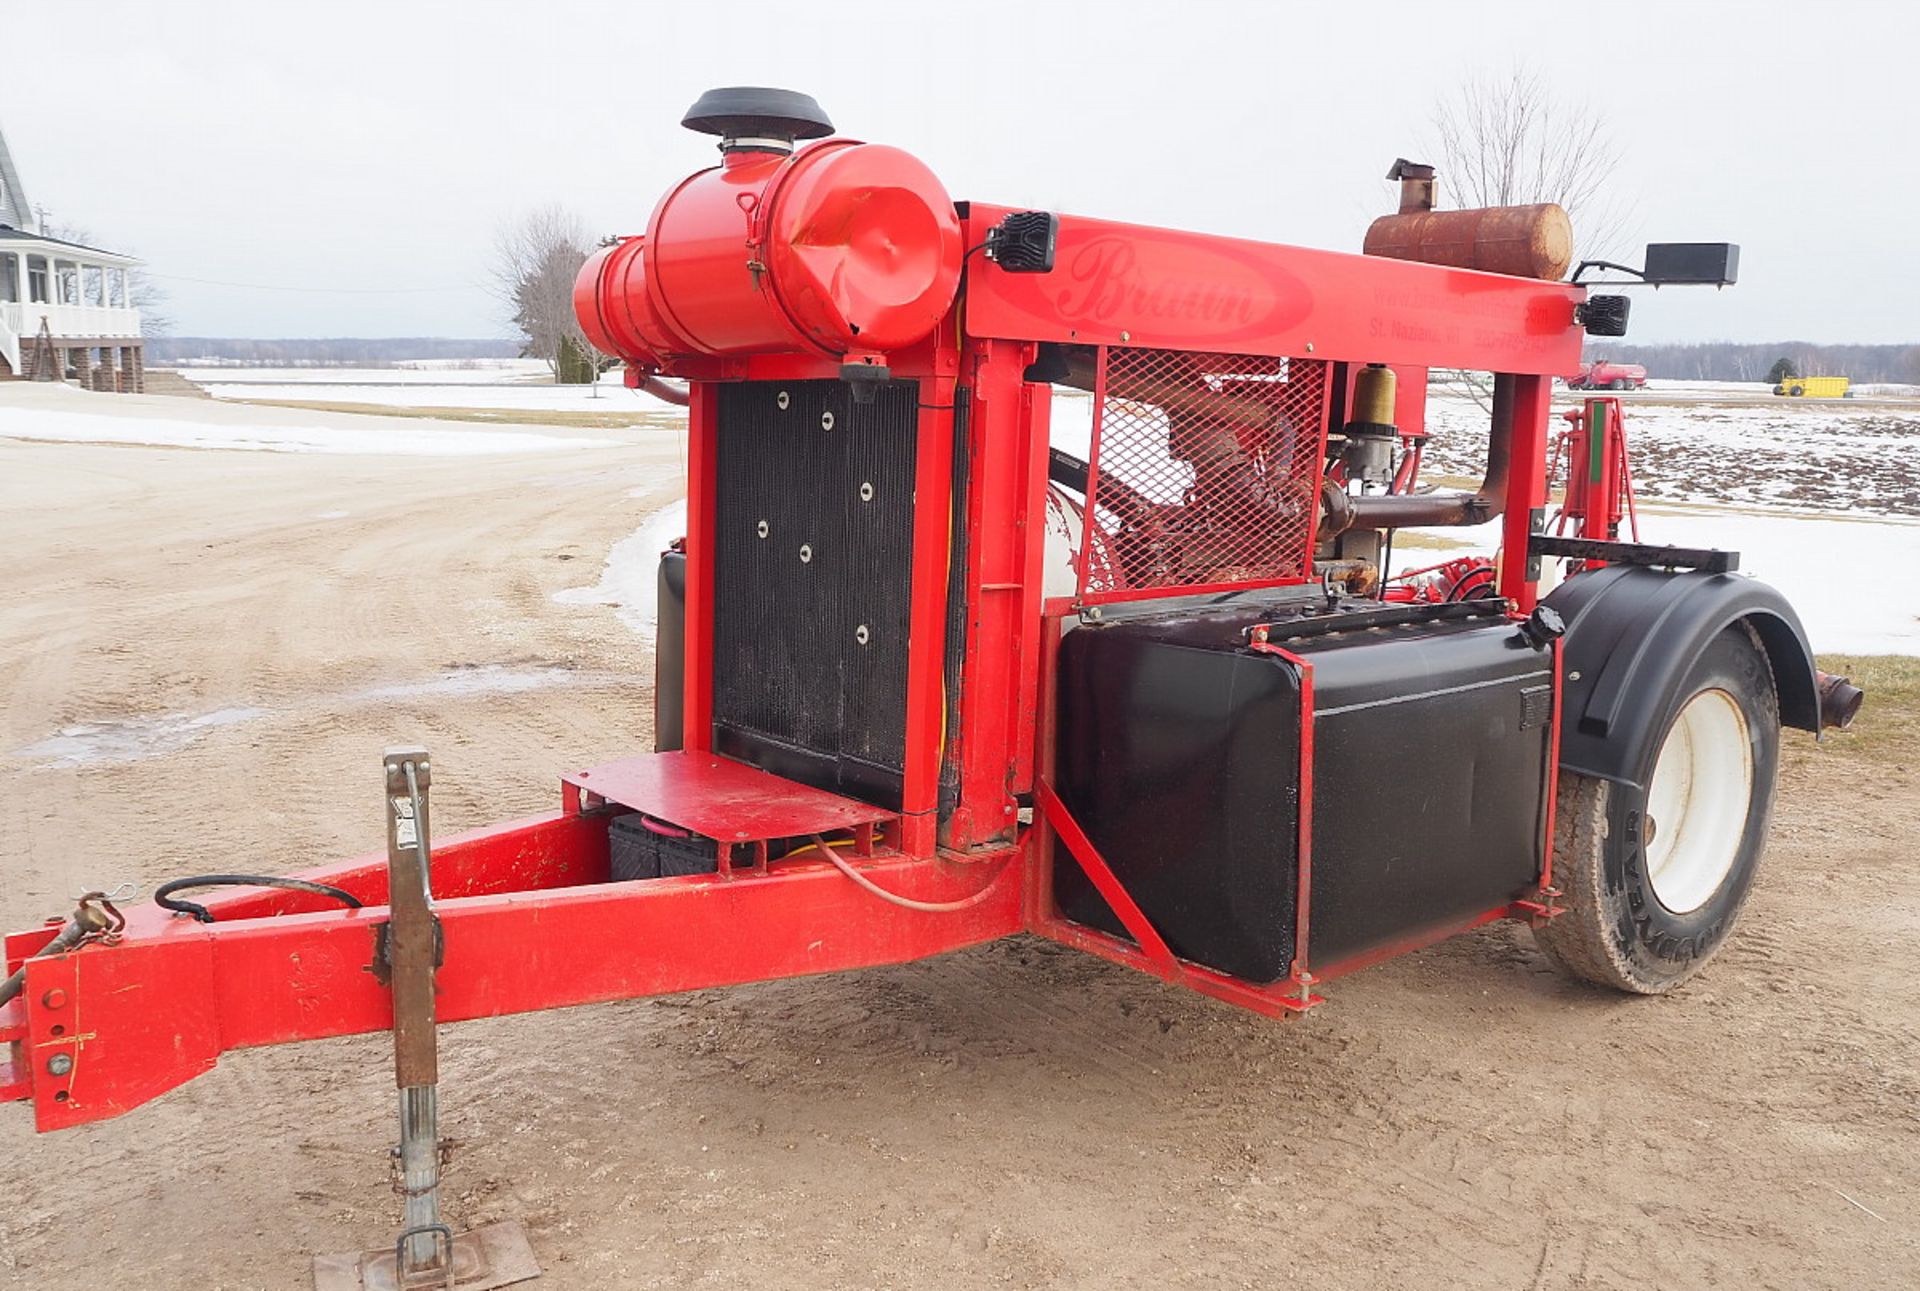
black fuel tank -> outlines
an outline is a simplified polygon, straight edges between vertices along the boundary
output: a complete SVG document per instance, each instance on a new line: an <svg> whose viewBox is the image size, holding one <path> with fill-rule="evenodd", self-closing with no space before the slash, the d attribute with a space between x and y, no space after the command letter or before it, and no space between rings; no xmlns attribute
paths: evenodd
<svg viewBox="0 0 1920 1291"><path fill-rule="evenodd" d="M1069 632L1061 643L1056 788L1110 866L1163 937L1182 957L1255 982L1285 978L1295 955L1303 695L1311 672L1311 750L1309 963L1322 968L1453 923L1531 892L1541 864L1553 696L1551 653L1531 647L1495 602L1416 607L1352 601L1330 609L1315 600L1155 610L1150 603ZM1064 849L1056 849L1055 894L1066 917L1122 935L1120 924ZM1304 663L1251 649L1247 632L1264 622L1272 642Z"/></svg>

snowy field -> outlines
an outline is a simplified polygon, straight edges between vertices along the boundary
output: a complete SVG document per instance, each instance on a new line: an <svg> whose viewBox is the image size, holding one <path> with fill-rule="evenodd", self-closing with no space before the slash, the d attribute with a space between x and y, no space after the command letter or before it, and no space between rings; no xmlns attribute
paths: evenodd
<svg viewBox="0 0 1920 1291"><path fill-rule="evenodd" d="M180 373L219 400L350 404L370 407L445 408L523 412L631 413L639 422L678 412L672 405L625 387L620 372L607 373L596 386L554 385L545 365L537 361L501 360L501 367L412 369L296 368L269 369L181 368Z"/></svg>
<svg viewBox="0 0 1920 1291"><path fill-rule="evenodd" d="M1841 400L1800 403L1670 405L1645 399L1623 401L1629 455L1639 495L1647 499L1800 509L1830 513L1920 517L1920 402L1864 404ZM1427 472L1478 479L1483 471L1489 414L1465 396L1436 390L1428 402ZM1555 412L1577 406L1579 393L1559 392Z"/></svg>
<svg viewBox="0 0 1920 1291"><path fill-rule="evenodd" d="M350 367L314 366L256 367L211 361L184 361L156 366L174 367L186 378L203 383L297 383L386 385L429 384L458 385L551 382L550 370L543 361L532 359L485 359L477 360L403 360L390 367Z"/></svg>
<svg viewBox="0 0 1920 1291"><path fill-rule="evenodd" d="M1640 504L1641 541L1740 552L1742 570L1775 585L1798 610L1816 650L1860 654L1920 654L1920 505L1920 405L1850 401L1662 404L1650 395L1623 401L1628 448ZM1483 472L1488 413L1464 396L1435 392L1428 405L1427 472L1477 480ZM1393 562L1398 570L1464 554L1491 554L1498 541L1497 525L1477 529L1425 531L1435 541L1462 543L1458 548L1402 551ZM1555 412L1575 406L1583 395L1560 391ZM1690 383L1696 393L1725 392L1732 383Z"/></svg>
<svg viewBox="0 0 1920 1291"><path fill-rule="evenodd" d="M355 413L257 407L175 397L89 393L67 385L14 382L0 388L0 439L297 453L422 456L462 456L573 451L606 446L614 441L532 429L499 429L474 423L366 416Z"/></svg>
<svg viewBox="0 0 1920 1291"><path fill-rule="evenodd" d="M1740 553L1740 572L1760 578L1780 590L1800 615L1814 649L1823 653L1920 655L1920 589L1910 571L1920 567L1920 520L1894 517L1844 517L1803 512L1647 504L1640 508L1640 540L1648 543L1727 550ZM1493 556L1501 538L1497 521L1482 526L1405 531L1421 535L1422 546L1397 546L1391 561L1392 573L1428 567L1463 556ZM1558 582L1557 563L1547 562L1547 583Z"/></svg>

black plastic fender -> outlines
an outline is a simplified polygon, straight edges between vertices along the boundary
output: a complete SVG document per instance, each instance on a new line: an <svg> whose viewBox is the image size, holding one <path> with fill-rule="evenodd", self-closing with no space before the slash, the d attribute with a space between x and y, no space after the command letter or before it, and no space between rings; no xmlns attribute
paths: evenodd
<svg viewBox="0 0 1920 1291"><path fill-rule="evenodd" d="M669 551L661 556L657 577L657 601L654 694L654 742L657 753L683 748L683 713L685 662L685 618L686 556L679 551Z"/></svg>
<svg viewBox="0 0 1920 1291"><path fill-rule="evenodd" d="M1744 619L1756 632L1768 656L1777 689L1782 725L1818 732L1820 723L1814 659L1798 616L1776 588L1747 576L1612 565L1575 575L1544 599L1568 623L1563 645L1563 700L1559 755L1562 768L1644 789L1641 779L1673 691L1699 654L1725 627Z"/></svg>

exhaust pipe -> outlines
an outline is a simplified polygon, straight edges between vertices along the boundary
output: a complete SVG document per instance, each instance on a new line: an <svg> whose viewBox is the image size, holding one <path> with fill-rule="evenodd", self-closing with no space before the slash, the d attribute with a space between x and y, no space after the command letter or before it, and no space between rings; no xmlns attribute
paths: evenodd
<svg viewBox="0 0 1920 1291"><path fill-rule="evenodd" d="M1864 691L1851 683L1849 678L1817 671L1816 676L1819 700L1820 723L1823 728L1844 729L1853 723L1864 701Z"/></svg>
<svg viewBox="0 0 1920 1291"><path fill-rule="evenodd" d="M1511 466L1511 448L1517 380L1511 375L1496 374L1492 402L1492 417L1486 473L1480 485L1471 493L1400 494L1349 496L1339 489L1322 490L1323 513L1316 539L1322 541L1355 527L1381 529L1387 528L1477 525L1498 517L1505 509Z"/></svg>

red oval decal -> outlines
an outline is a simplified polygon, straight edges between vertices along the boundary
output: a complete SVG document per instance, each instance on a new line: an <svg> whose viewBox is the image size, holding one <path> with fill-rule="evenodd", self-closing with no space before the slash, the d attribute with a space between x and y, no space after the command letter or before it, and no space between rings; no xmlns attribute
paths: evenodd
<svg viewBox="0 0 1920 1291"><path fill-rule="evenodd" d="M1269 336L1300 324L1312 312L1312 295L1304 282L1280 266L1216 240L1155 238L1136 228L1123 236L1104 232L1082 239L1066 237L1050 301L1062 322L1153 331L1157 326L1177 330L1183 339L1227 340Z"/></svg>

